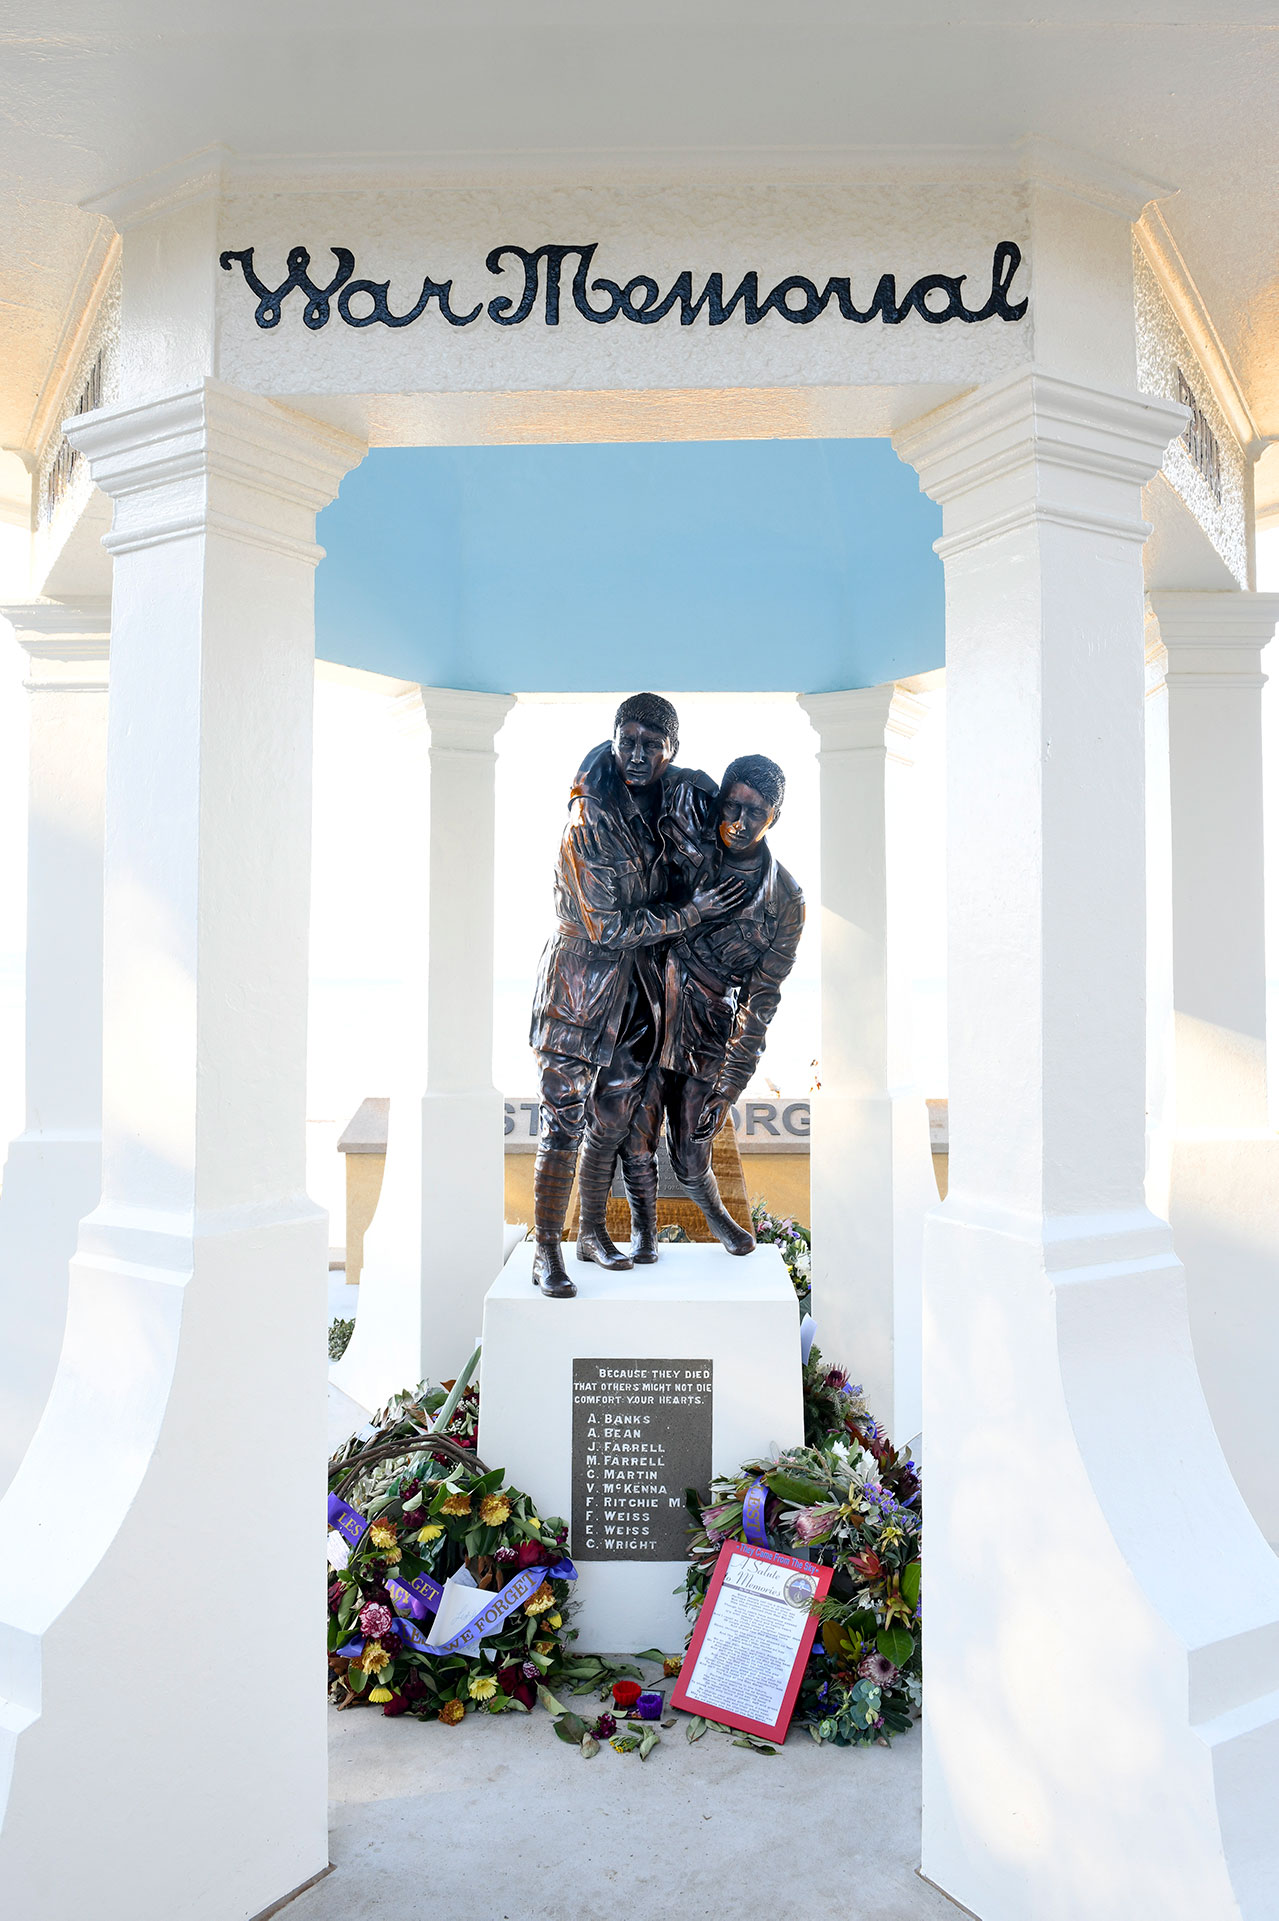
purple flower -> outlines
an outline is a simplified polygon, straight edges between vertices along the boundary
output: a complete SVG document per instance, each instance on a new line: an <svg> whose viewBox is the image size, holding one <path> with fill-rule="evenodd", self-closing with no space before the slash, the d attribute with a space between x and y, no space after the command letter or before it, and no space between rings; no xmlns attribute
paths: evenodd
<svg viewBox="0 0 1279 1921"><path fill-rule="evenodd" d="M517 1559L517 1549L509 1544L495 1548L494 1559L505 1562Z"/></svg>
<svg viewBox="0 0 1279 1921"><path fill-rule="evenodd" d="M871 1681L881 1688L889 1685L897 1678L899 1670L888 1659L877 1652L872 1652L864 1657L860 1663L857 1670L860 1677Z"/></svg>
<svg viewBox="0 0 1279 1921"><path fill-rule="evenodd" d="M533 1680L540 1678L540 1671L534 1663L526 1661L523 1665L522 1671L525 1678Z"/></svg>

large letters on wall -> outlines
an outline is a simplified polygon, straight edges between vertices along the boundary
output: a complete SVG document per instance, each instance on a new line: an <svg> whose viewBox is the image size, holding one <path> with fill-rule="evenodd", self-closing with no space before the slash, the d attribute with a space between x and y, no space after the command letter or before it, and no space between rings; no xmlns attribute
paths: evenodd
<svg viewBox="0 0 1279 1921"><path fill-rule="evenodd" d="M849 276L830 277L822 290L803 274L785 277L761 298L757 271L745 272L733 293L725 298L721 272L711 272L695 297L691 269L679 274L664 294L652 275L638 274L623 284L603 277L589 278L598 244L494 247L485 265L493 276L521 269L523 285L517 297L502 293L465 311L454 310L452 278L439 283L426 276L415 303L402 313L392 311L389 282L355 277L355 254L346 247L330 247L338 268L326 286L310 278L310 253L300 245L288 250L286 278L273 288L265 284L254 267L254 248L226 251L219 258L225 272L239 265L247 285L257 297L256 324L265 330L278 326L291 293L303 296L302 320L311 331L326 327L333 313L349 327L407 327L425 314L433 301L449 326L467 327L484 316L499 327L517 326L529 319L542 295L541 316L547 326L559 325L565 261L576 260L569 291L574 309L585 321L604 326L620 317L639 325L655 325L678 308L680 326L692 326L705 310L709 326L725 325L739 310L747 327L760 323L770 312L795 325L811 324L833 303L844 321L898 325L913 313L934 326L953 319L972 324L995 318L1013 323L1026 315L1027 299L1011 303L1008 294L1023 257L1016 243L1004 239L994 247L989 294L982 305L969 308L963 298L964 275L927 274L916 280L899 301L894 274L882 273L865 310L855 305Z"/></svg>

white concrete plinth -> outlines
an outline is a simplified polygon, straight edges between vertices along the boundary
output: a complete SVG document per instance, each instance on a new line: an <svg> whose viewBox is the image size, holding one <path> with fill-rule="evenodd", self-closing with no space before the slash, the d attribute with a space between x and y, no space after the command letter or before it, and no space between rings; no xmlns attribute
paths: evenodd
<svg viewBox="0 0 1279 1921"><path fill-rule="evenodd" d="M803 1442L799 1326L794 1291L780 1256L771 1245L736 1259L717 1247L697 1244L664 1245L659 1263L612 1275L570 1256L567 1265L579 1290L576 1300L545 1299L531 1284L532 1244L518 1247L485 1298L479 1454L490 1467L502 1466L513 1483L533 1496L542 1514L559 1514L572 1524L573 1362L578 1359L710 1359L714 1368L712 1472L732 1473L744 1462ZM673 1651L683 1645L686 1625L681 1596L685 1561L615 1561L578 1562L579 1647L620 1653L655 1645Z"/></svg>

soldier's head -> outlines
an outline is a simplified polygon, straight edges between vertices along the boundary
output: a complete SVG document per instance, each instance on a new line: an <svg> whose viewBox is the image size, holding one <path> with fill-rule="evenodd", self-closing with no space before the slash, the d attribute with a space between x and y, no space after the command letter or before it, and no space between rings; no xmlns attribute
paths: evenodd
<svg viewBox="0 0 1279 1921"><path fill-rule="evenodd" d="M722 846L731 853L742 854L757 846L779 816L785 790L785 777L777 763L761 755L746 755L735 759L725 771L719 792L718 809L718 831Z"/></svg>
<svg viewBox="0 0 1279 1921"><path fill-rule="evenodd" d="M654 693L643 692L629 697L620 704L615 717L613 749L619 772L629 788L644 788L656 781L670 764L678 748L678 717L672 704Z"/></svg>

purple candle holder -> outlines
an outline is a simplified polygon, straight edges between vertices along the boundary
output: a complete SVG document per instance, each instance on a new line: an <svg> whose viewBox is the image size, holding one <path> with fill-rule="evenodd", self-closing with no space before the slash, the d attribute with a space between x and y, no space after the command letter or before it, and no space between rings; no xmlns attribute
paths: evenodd
<svg viewBox="0 0 1279 1921"><path fill-rule="evenodd" d="M636 1714L639 1719L649 1721L660 1720L663 1710L664 1702L663 1695L657 1691L641 1692L636 1703Z"/></svg>

